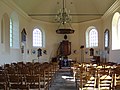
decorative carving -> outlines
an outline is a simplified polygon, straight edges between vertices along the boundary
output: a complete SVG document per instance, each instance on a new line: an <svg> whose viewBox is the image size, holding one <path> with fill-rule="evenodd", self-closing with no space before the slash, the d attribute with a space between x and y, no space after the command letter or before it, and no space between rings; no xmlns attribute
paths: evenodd
<svg viewBox="0 0 120 90"><path fill-rule="evenodd" d="M60 29L56 30L56 33L59 34L70 34L74 33L74 30L70 29Z"/></svg>
<svg viewBox="0 0 120 90"><path fill-rule="evenodd" d="M71 53L71 42L68 41L68 40L64 40L59 44L61 44L60 49L60 55L65 56L72 54Z"/></svg>

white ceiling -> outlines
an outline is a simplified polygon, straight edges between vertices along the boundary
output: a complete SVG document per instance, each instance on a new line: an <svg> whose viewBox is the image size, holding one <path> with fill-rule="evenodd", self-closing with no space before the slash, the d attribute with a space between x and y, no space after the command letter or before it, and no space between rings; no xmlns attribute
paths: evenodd
<svg viewBox="0 0 120 90"><path fill-rule="evenodd" d="M65 0L65 8L66 6L67 10L70 10L70 14L72 17L72 23L75 22L83 22L96 19L101 18L101 17L112 5L116 0ZM30 16L35 19L43 21L51 22L55 22L55 17L59 9L62 9L63 5L63 0L13 0L16 5L17 5L25 12Z"/></svg>

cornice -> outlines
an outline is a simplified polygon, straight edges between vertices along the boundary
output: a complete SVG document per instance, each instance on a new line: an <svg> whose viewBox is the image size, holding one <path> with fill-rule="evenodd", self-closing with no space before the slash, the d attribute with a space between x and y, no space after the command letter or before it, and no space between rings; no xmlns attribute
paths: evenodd
<svg viewBox="0 0 120 90"><path fill-rule="evenodd" d="M2 2L8 6L10 8L18 13L22 16L27 20L29 21L31 18L21 9L11 0L2 0Z"/></svg>
<svg viewBox="0 0 120 90"><path fill-rule="evenodd" d="M102 17L102 19L106 18L108 16L112 13L114 13L119 7L120 9L120 0L116 0L114 4L108 9Z"/></svg>

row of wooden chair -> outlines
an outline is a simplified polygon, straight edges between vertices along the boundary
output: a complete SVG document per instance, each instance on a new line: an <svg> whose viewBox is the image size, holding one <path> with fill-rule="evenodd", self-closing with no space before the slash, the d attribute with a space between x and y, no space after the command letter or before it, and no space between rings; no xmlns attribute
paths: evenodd
<svg viewBox="0 0 120 90"><path fill-rule="evenodd" d="M76 87L81 90L95 90L93 89L102 90L119 90L120 88L120 65L114 64L114 65L106 63L106 64L97 65L97 64L86 63L78 64L78 63L74 65L74 70L73 70L75 74L74 73L76 83Z"/></svg>
<svg viewBox="0 0 120 90"><path fill-rule="evenodd" d="M21 62L17 63L7 64L0 68L0 90L2 89L4 90L19 89L26 90L35 89L42 90L40 89L44 90L48 90L50 85L51 85L51 83L56 74L55 73L57 72L58 68L58 64L56 63L46 63L48 62L42 63L38 63L40 62L34 63L30 62L26 63Z"/></svg>

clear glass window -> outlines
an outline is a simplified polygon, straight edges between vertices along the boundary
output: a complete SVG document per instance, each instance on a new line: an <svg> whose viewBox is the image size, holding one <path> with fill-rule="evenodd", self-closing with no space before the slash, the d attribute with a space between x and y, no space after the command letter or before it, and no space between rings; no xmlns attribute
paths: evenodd
<svg viewBox="0 0 120 90"><path fill-rule="evenodd" d="M98 33L96 29L91 29L89 33L89 47L97 47L98 45Z"/></svg>
<svg viewBox="0 0 120 90"><path fill-rule="evenodd" d="M13 47L13 22L11 18L10 21L10 47Z"/></svg>
<svg viewBox="0 0 120 90"><path fill-rule="evenodd" d="M33 30L33 47L42 47L43 46L43 42L42 44L43 41L42 36L42 31L39 29L37 28Z"/></svg>

